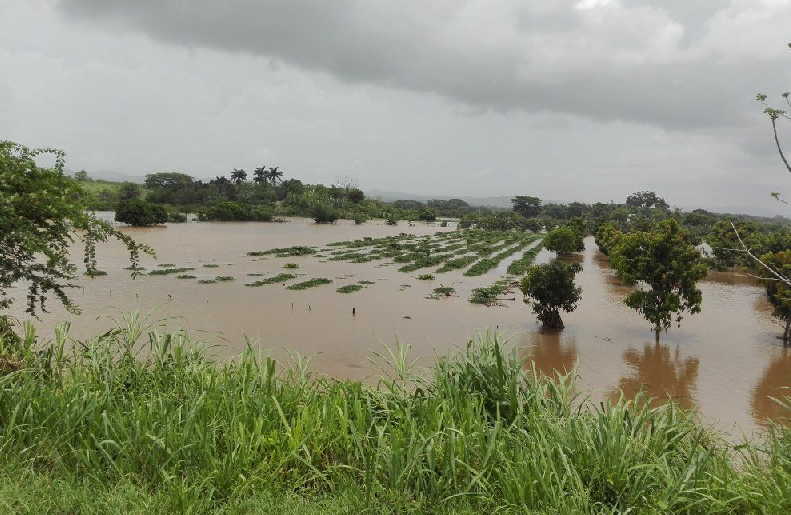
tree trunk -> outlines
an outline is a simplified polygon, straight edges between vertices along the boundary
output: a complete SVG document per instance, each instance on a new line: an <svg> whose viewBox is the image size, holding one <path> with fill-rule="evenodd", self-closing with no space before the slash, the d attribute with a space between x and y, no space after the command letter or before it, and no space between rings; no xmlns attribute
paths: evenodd
<svg viewBox="0 0 791 515"><path fill-rule="evenodd" d="M548 312L542 321L544 329L552 329L556 330L563 329L564 325L560 315L559 311L552 311Z"/></svg>
<svg viewBox="0 0 791 515"><path fill-rule="evenodd" d="M786 321L784 333L783 338L783 342L784 346L788 346L790 342L791 336L791 319L790 319Z"/></svg>

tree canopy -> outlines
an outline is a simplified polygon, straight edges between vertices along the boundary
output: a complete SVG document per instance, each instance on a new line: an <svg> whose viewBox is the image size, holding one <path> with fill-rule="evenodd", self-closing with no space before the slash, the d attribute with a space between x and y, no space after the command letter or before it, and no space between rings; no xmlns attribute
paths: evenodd
<svg viewBox="0 0 791 515"><path fill-rule="evenodd" d="M576 274L582 270L578 264L568 264L557 261L551 263L531 266L522 280L520 287L525 296L525 302L530 303L533 310L546 329L562 329L564 325L559 311L572 312L581 297L582 289L575 286L574 279Z"/></svg>
<svg viewBox="0 0 791 515"><path fill-rule="evenodd" d="M27 312L35 316L38 310L46 311L47 295L52 293L71 311L78 310L66 293L76 275L77 268L70 260L70 246L77 240L81 240L84 246L83 262L89 275L96 273L95 244L111 237L121 241L129 251L131 264L136 267L141 252L154 253L150 248L134 241L129 236L114 229L108 224L93 217L85 208L85 194L78 181L64 174L64 153L54 149L33 149L8 141L1 141L0 146L0 310L8 308L14 300L9 294L8 289L19 282L27 285ZM48 158L54 160L53 167L39 167L37 162Z"/></svg>
<svg viewBox="0 0 791 515"><path fill-rule="evenodd" d="M680 324L684 312L695 314L701 311L702 293L696 286L697 281L705 277L707 270L700 253L690 241L688 235L674 218L657 223L653 231L637 231L622 235L610 255L610 261L622 281L638 287L624 299L626 305L640 312L653 326L658 338L660 330L669 328L675 314L675 321Z"/></svg>

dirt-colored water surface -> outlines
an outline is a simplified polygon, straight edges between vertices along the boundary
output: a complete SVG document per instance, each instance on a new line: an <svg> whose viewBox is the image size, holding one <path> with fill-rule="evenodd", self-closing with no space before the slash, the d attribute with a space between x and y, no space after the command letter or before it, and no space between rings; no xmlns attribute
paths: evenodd
<svg viewBox="0 0 791 515"><path fill-rule="evenodd" d="M212 353L221 357L237 355L248 342L282 358L295 351L310 357L314 371L340 377L371 379L380 374L370 361L372 353L398 341L410 345L422 363L462 347L475 333L498 329L513 342L528 365L548 374L577 368L580 392L599 400L646 391L659 399L672 398L698 412L704 422L735 437L749 435L781 412L771 399L791 384L791 349L784 349L761 288L745 277L727 273L713 273L700 286L703 292L703 312L685 319L656 342L649 326L638 314L620 303L628 289L618 283L590 237L582 254L583 272L576 277L584 292L577 311L563 316L567 328L560 334L541 334L534 316L518 294L507 295L502 307L487 307L468 303L471 288L492 284L505 269L504 264L481 277L464 277L461 270L440 274L432 282L415 279L432 268L405 274L379 260L362 264L322 260L321 256L249 258L247 251L299 245L319 246L334 241L408 233L423 235L452 229L425 224L389 226L382 223L318 225L307 219L291 219L286 223L177 223L166 228L124 229L132 236L156 248L157 260L145 258L143 264L150 270L163 263L196 268L189 274L208 279L219 275L235 277L235 281L201 284L195 279L177 279L175 275L129 278L127 257L119 245L107 245L98 251L100 267L108 276L82 280L72 296L84 313L73 317L56 305L36 323L48 335L57 320L72 320L72 335L79 338L95 335L108 328L123 311L140 310L157 319L172 317L168 325L188 328L195 337L214 345ZM299 291L288 290L281 284L245 288L243 283L282 272L304 274L298 280L322 277L334 280L332 284ZM457 296L435 300L425 298L440 284L456 287ZM336 288L359 281L374 282L360 291L339 295ZM24 319L24 292L18 291L14 314ZM298 270L284 270L284 263L298 263ZM543 250L538 261L550 256Z"/></svg>

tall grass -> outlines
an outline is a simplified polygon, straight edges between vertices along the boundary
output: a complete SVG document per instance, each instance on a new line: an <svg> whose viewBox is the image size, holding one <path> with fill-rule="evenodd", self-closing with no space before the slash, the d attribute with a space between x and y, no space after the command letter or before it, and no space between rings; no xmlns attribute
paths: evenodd
<svg viewBox="0 0 791 515"><path fill-rule="evenodd" d="M0 448L5 458L0 466L0 505L11 511L253 512L490 513L787 513L791 508L791 431L777 428L762 442L735 450L697 424L692 415L670 404L655 409L642 399L592 406L575 398L573 377L545 378L524 368L512 353L504 351L497 335L488 335L468 345L460 354L442 359L422 379L412 376L406 351L389 352L394 373L374 386L311 376L303 361L279 372L276 362L249 348L232 362L213 363L184 331L164 334L144 326L139 317L130 316L116 329L86 341L70 343L67 326L59 326L51 343L39 344L30 325L18 344L0 344L0 355L18 365L0 377Z"/></svg>

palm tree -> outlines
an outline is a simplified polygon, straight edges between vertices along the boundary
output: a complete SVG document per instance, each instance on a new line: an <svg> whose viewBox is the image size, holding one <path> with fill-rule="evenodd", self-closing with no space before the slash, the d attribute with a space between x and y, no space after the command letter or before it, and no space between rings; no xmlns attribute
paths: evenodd
<svg viewBox="0 0 791 515"><path fill-rule="evenodd" d="M279 167L271 167L266 173L267 176L272 185L275 186L280 179L284 174L283 172L279 171Z"/></svg>
<svg viewBox="0 0 791 515"><path fill-rule="evenodd" d="M255 169L253 173L253 181L257 184L264 184L268 182L268 175L267 168L265 165Z"/></svg>
<svg viewBox="0 0 791 515"><path fill-rule="evenodd" d="M231 175L231 181L238 185L246 181L247 177L247 172L243 169L234 169Z"/></svg>

